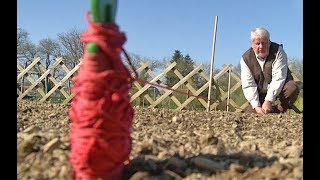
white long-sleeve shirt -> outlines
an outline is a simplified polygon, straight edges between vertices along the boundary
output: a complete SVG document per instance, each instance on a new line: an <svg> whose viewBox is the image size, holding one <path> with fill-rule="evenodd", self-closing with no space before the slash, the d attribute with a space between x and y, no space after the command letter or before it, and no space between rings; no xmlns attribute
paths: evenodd
<svg viewBox="0 0 320 180"><path fill-rule="evenodd" d="M287 75L288 66L287 63L287 56L285 52L281 46L280 45L274 61L272 64L272 79L270 83L271 84L266 84L265 82L263 87L265 92L267 92L265 99L271 102L274 102L276 98L279 94L281 91L286 79ZM257 84L256 84L252 74L251 73L249 68L244 61L242 57L241 57L240 61L241 71L241 79L242 87L244 94L245 97L254 109L256 107L261 107L261 105L259 101L259 97L257 89ZM264 65L265 61L261 59L256 56L262 70Z"/></svg>

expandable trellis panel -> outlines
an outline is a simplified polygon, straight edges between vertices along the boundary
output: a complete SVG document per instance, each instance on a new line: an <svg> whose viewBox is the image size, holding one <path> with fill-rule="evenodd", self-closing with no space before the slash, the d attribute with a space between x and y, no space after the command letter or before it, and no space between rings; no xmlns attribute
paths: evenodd
<svg viewBox="0 0 320 180"><path fill-rule="evenodd" d="M40 61L40 58L35 58L31 64L24 69L23 69L21 65L17 64L17 69L19 73L17 77L17 84L23 80L28 82L23 82L22 87L26 87L26 89L22 88L21 89L21 85L17 86L18 101L22 99L28 95L33 94L33 96L37 96L37 100L41 102L47 100L50 96L59 91L65 99L62 103L67 103L75 96L72 94L70 94L70 87L66 89L66 83L70 83L73 76L75 72L76 73L81 63L77 64L73 69L69 70L66 65L62 62L63 58L56 58L53 64L47 69L45 67ZM53 85L50 90L47 88L49 84ZM38 94L34 95L35 91L35 89ZM30 84L27 86L23 85L25 84ZM43 86L43 81L46 83Z"/></svg>
<svg viewBox="0 0 320 180"><path fill-rule="evenodd" d="M205 108L207 107L207 101L202 98L196 98L195 96L199 96L209 87L209 76L204 72L202 64L194 66L192 71L184 77L176 68L177 63L175 62L167 65L167 67L157 74L152 71L149 67L152 64L149 62L140 63L140 67L136 69L137 73L145 72L144 76L148 81L162 86L167 86L160 81L167 73L171 71L181 80L171 87L172 90L154 87L149 84L141 84L136 81L132 84L135 91L131 91L131 102L138 99L146 100L148 103L147 107L156 107L168 98L176 105L176 110L181 110L185 108L194 101L199 101L201 105ZM76 74L82 61L72 68L68 68L63 62L63 58L55 58L55 60L48 69L41 63L40 58L36 58L25 68L19 64L17 64L17 100L19 101L29 96L34 96L38 101L42 102L48 100L50 96L60 94L60 98L63 99L63 104L69 103L75 95L70 93L70 89L72 81L71 78ZM231 65L223 65L222 70L213 76L213 89L219 92L220 96L210 104L210 110L214 110L223 102L227 102L225 106L229 109L230 105L237 111L242 111L248 106L248 102L241 103L239 104L230 96L241 88L241 80L231 69ZM194 96L186 96L186 98L182 100L174 95L174 90L181 90L182 85L186 93L194 95ZM193 86L192 79L196 75L198 75L206 81L202 86L198 88ZM216 84L225 75L229 76L228 88L224 90ZM158 93L157 97L153 96L149 93L152 88L157 89ZM301 81L292 73L295 81ZM230 83L232 79L234 83Z"/></svg>

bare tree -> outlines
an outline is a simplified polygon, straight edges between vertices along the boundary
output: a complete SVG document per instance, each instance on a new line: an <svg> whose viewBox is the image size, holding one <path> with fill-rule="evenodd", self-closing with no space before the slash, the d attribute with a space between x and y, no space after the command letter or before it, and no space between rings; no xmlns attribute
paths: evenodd
<svg viewBox="0 0 320 180"><path fill-rule="evenodd" d="M45 59L46 68L48 68L50 66L51 62L52 59L57 57L62 54L60 49L61 49L58 42L55 40L50 38L47 38L40 40L38 47L39 55L43 58Z"/></svg>
<svg viewBox="0 0 320 180"><path fill-rule="evenodd" d="M37 48L35 44L30 41L28 32L21 28L17 28L17 61L21 62L22 65L23 63L25 67L29 64L30 64L33 59L37 56Z"/></svg>
<svg viewBox="0 0 320 180"><path fill-rule="evenodd" d="M64 63L69 69L73 69L80 61L84 53L84 50L85 44L81 42L81 38L82 32L76 28L72 28L72 29L64 33L59 33L58 36L58 40L61 45L63 55L62 55ZM72 81L71 79L68 79L66 83L68 91L71 93L71 91ZM71 75L74 76L75 74Z"/></svg>
<svg viewBox="0 0 320 180"><path fill-rule="evenodd" d="M18 58L20 62L24 62L25 66L26 65L30 64L33 60L35 58L38 56L37 46L34 43L30 42L26 42L21 48L19 54L19 58Z"/></svg>
<svg viewBox="0 0 320 180"><path fill-rule="evenodd" d="M62 54L60 49L61 49L58 42L57 41L50 38L46 38L41 40L40 41L38 47L38 51L41 58L45 65L45 68L48 69L53 61ZM51 88L52 87L52 83L49 82L48 77L46 77L44 82L43 82L45 89L46 94ZM54 71L52 75L54 76L55 72Z"/></svg>
<svg viewBox="0 0 320 180"><path fill-rule="evenodd" d="M81 35L82 34L78 29L74 28L69 31L65 33L59 33L58 36L58 40L61 45L63 54L62 56L64 59L66 64L72 68L76 66L79 62L79 61L82 57L84 53L84 43L83 43L80 41Z"/></svg>
<svg viewBox="0 0 320 180"><path fill-rule="evenodd" d="M22 28L17 28L17 62L25 69L33 60L37 55L37 48L35 44L30 41L28 32ZM18 87L20 87L20 91L22 92L24 91L25 81L25 75L21 78L21 82L19 84L18 82Z"/></svg>
<svg viewBox="0 0 320 180"><path fill-rule="evenodd" d="M141 63L145 63L150 62L150 64L149 68L152 70L153 70L159 67L160 66L160 62L156 60L146 57L141 57L143 56L133 53L128 53L129 56L131 61L132 65L137 68L139 67ZM126 61L125 60L126 65L128 65Z"/></svg>
<svg viewBox="0 0 320 180"><path fill-rule="evenodd" d="M17 27L17 48L18 48L28 40L28 37L29 33L25 30L24 29L19 27L18 29Z"/></svg>

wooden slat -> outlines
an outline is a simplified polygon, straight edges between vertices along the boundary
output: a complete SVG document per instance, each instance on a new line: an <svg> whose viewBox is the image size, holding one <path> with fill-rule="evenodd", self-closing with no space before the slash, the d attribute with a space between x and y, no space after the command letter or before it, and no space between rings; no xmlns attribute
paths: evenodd
<svg viewBox="0 0 320 180"><path fill-rule="evenodd" d="M73 92L70 96L63 101L63 104L68 104L75 96L75 95Z"/></svg>
<svg viewBox="0 0 320 180"><path fill-rule="evenodd" d="M39 87L36 89L38 92L42 97L45 96L45 92ZM26 79L32 84L34 84L36 82L28 75L27 74ZM23 69L20 65L18 66L17 66L20 71L23 71ZM23 93L21 92L22 93L18 95L20 95Z"/></svg>
<svg viewBox="0 0 320 180"><path fill-rule="evenodd" d="M142 65L137 69L136 70L137 73L139 74L141 72L150 65L150 62L144 62L139 64ZM131 76L133 76L134 78L135 75L133 71L131 74Z"/></svg>
<svg viewBox="0 0 320 180"><path fill-rule="evenodd" d="M63 70L67 73L71 72L70 71L66 65L65 65L63 61L61 61L60 64Z"/></svg>
<svg viewBox="0 0 320 180"><path fill-rule="evenodd" d="M142 87L139 83L135 81L133 84L137 87L138 90L142 89Z"/></svg>
<svg viewBox="0 0 320 180"><path fill-rule="evenodd" d="M231 105L235 108L239 108L239 107L236 102L235 103L233 99L230 99L229 101L230 105Z"/></svg>
<svg viewBox="0 0 320 180"><path fill-rule="evenodd" d="M153 104L154 101L153 100L149 95L150 94L147 94L144 96L150 104Z"/></svg>
<svg viewBox="0 0 320 180"><path fill-rule="evenodd" d="M68 103L74 98L75 94L73 93L72 93L67 97L66 98L63 102L63 104L67 104ZM82 63L82 61L80 61L80 63L74 67L71 71L77 72L80 67L80 66Z"/></svg>
<svg viewBox="0 0 320 180"><path fill-rule="evenodd" d="M181 104L181 106L180 106L175 110L181 110L186 106L194 99L196 98L192 96L190 97L186 100L186 101ZM207 88L208 88L209 84L209 82L208 82L202 86L199 90L193 93L196 97L197 96ZM206 102L202 99L198 99L205 108L207 106Z"/></svg>
<svg viewBox="0 0 320 180"><path fill-rule="evenodd" d="M237 90L241 85L241 82L238 82L237 84L233 86L230 90L230 94ZM228 95L227 96L227 92L223 94L222 93L221 99L222 101L226 99Z"/></svg>
<svg viewBox="0 0 320 180"><path fill-rule="evenodd" d="M142 72L143 70L147 68L150 64L150 62L146 62L148 63L139 63L142 65L135 71L138 73ZM133 84L135 85L133 86L136 86L138 90L142 89L142 87L139 83L135 81ZM136 74L132 73L130 74L133 76Z"/></svg>
<svg viewBox="0 0 320 180"><path fill-rule="evenodd" d="M176 65L176 62L171 63L163 72L162 72L157 76L150 81L152 83L156 82L157 81L168 72ZM152 85L148 84L146 85L132 96L130 102L131 102L139 96L151 86Z"/></svg>
<svg viewBox="0 0 320 180"><path fill-rule="evenodd" d="M191 77L198 72L203 65L202 64L200 65L192 71L180 81L173 86L172 89L176 89L185 82ZM157 99L151 107L154 107L159 104L159 103L173 92L172 90L168 90L167 92Z"/></svg>
<svg viewBox="0 0 320 180"><path fill-rule="evenodd" d="M59 84L59 83L50 72L49 74L51 75L48 77L55 86ZM68 97L69 95L64 89L60 89L60 92L65 96L63 97ZM44 72L46 71L46 69L41 63L38 65L41 71ZM43 97L40 101L42 102L48 98L51 94L48 95L48 91L47 94L44 96ZM62 58L58 58L55 60L60 62L58 63L61 64L62 60Z"/></svg>
<svg viewBox="0 0 320 180"><path fill-rule="evenodd" d="M20 96L22 94L20 90L17 88L17 94Z"/></svg>
<svg viewBox="0 0 320 180"><path fill-rule="evenodd" d="M147 72L147 73L151 78L155 78L156 77L154 73L149 69ZM161 81L160 85L165 86ZM160 80L161 79L157 80L160 81ZM159 84L159 83L158 82L158 84Z"/></svg>
<svg viewBox="0 0 320 180"><path fill-rule="evenodd" d="M208 87L208 83L207 82L207 86L203 85L200 89L202 90L200 91L196 91L193 87L190 82L192 80L188 79L187 82L186 87L190 90L193 95L197 96L207 88L203 88L204 86L207 87ZM191 98L193 99L188 98L184 103L179 105L177 109L177 110L181 110L191 102L195 97ZM184 78L183 77L181 73L178 71L176 70L173 72L177 75L180 80ZM202 105L204 105L205 108L206 106L206 102L202 99L198 99Z"/></svg>
<svg viewBox="0 0 320 180"><path fill-rule="evenodd" d="M39 56L38 58L35 58L31 64L17 76L17 80L20 80L18 79L22 78L22 76L26 73L36 64L40 61L40 60Z"/></svg>
<svg viewBox="0 0 320 180"><path fill-rule="evenodd" d="M77 71L80 65L79 63L78 65L73 68L66 76L51 89L40 101L41 102L45 101L51 94L53 94L56 89L63 85L64 82L69 79L69 78L73 73ZM67 95L63 95L67 98L69 95L68 93ZM62 89L59 91L64 92L66 92Z"/></svg>
<svg viewBox="0 0 320 180"><path fill-rule="evenodd" d="M227 72L230 66L231 65L226 65L220 72L213 77L213 82L215 82L223 75ZM209 106L209 110L214 109L220 104L218 102L218 105L216 101L215 103ZM209 81L209 76L203 72L201 72L200 75L208 81ZM221 87L218 87L217 91L218 89L222 95L223 94L225 93ZM208 105L204 106L207 107L207 106Z"/></svg>
<svg viewBox="0 0 320 180"><path fill-rule="evenodd" d="M214 78L214 82L215 81L218 79L227 72L229 67L231 66L229 65L228 65L224 67L218 74L214 75L213 80ZM209 81L209 76L203 72L201 72L200 75L208 81Z"/></svg>
<svg viewBox="0 0 320 180"><path fill-rule="evenodd" d="M173 95L171 96L170 97L177 106L177 107L181 106L181 102L174 96Z"/></svg>
<svg viewBox="0 0 320 180"><path fill-rule="evenodd" d="M240 109L245 109L249 104L248 100L247 102L246 102L240 106Z"/></svg>

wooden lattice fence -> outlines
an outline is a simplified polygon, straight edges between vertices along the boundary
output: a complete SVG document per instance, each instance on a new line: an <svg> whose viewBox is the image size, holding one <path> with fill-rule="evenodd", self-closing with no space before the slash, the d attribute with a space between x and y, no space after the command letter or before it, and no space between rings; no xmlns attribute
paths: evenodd
<svg viewBox="0 0 320 180"><path fill-rule="evenodd" d="M171 71L181 80L168 89L141 83L135 81L131 93L131 103L136 106L154 107L168 107L168 103L174 110L191 109L207 109L207 98L209 83L209 75L204 72L202 64L195 66L193 70L184 77L176 68L176 64L174 61L157 74L150 69L150 63L141 63L141 65L136 71L140 74L144 71L144 79L154 84L165 86L163 82L166 74ZM74 67L69 69L64 63L62 58L56 58L53 64L48 69L41 63L40 58L36 58L26 67L17 64L17 100L28 99L36 100L41 102L48 101L57 101L66 104L71 101L75 94L69 93L72 86L72 77L76 74L81 62ZM215 110L220 109L230 111L241 111L247 107L248 103L244 98L241 88L241 83L240 79L231 69L231 65L225 65L220 72L214 75L212 87L215 92L216 96L210 98L210 110ZM202 80L202 84L195 85L192 78L196 76ZM224 86L218 85L222 78L224 81ZM178 92L185 92L185 94L179 94ZM198 98L194 96L199 96Z"/></svg>

